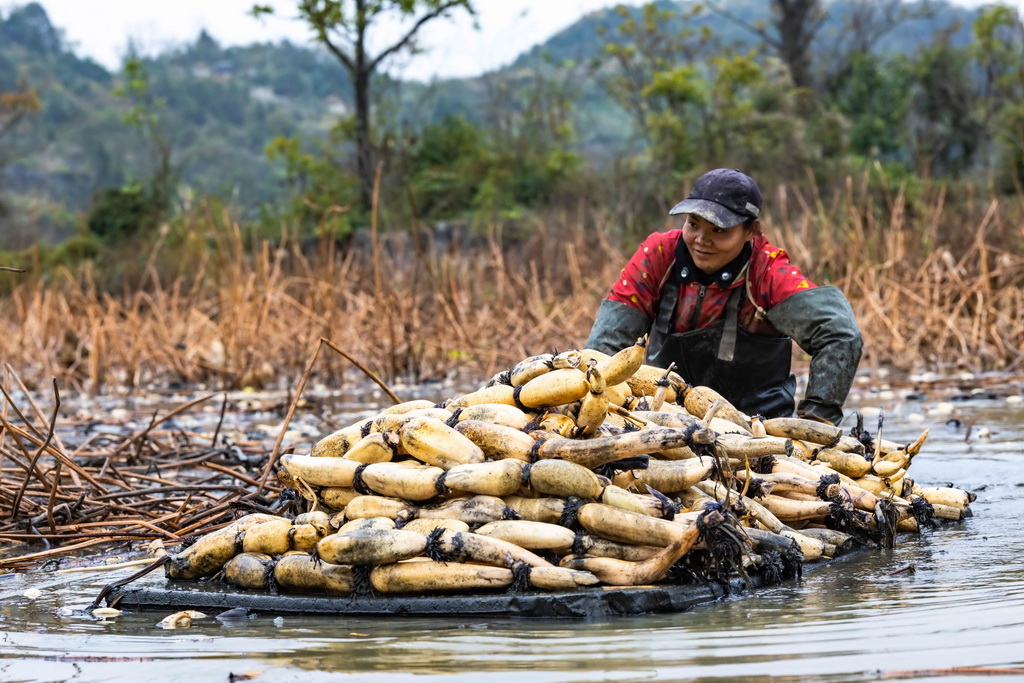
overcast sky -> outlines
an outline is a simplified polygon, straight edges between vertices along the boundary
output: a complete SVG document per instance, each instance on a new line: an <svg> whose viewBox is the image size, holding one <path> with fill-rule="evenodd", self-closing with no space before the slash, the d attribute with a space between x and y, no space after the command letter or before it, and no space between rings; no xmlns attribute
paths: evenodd
<svg viewBox="0 0 1024 683"><path fill-rule="evenodd" d="M203 27L224 46L285 40L305 44L311 35L302 22L295 19L296 0L258 0L259 4L273 6L277 14L257 20L248 13L256 0L39 0L55 26L61 29L77 54L91 57L111 69L117 69L131 37L146 55L194 41ZM392 66L392 74L406 78L458 77L477 75L510 62L522 52L543 41L588 12L615 5L615 0L474 0L480 31L474 30L472 18L460 11L454 20L439 20L426 25L420 35L426 53ZM12 8L26 4L29 0L0 0L0 10L5 16ZM984 0L957 0L959 4L980 5ZM390 39L398 36L401 26L390 26ZM1009 4L1024 8L1024 0L1009 0ZM627 0L627 4L640 4L640 0Z"/></svg>
<svg viewBox="0 0 1024 683"><path fill-rule="evenodd" d="M112 70L118 68L130 38L134 39L144 53L149 54L194 41L203 27L223 46L287 40L301 44L309 43L311 34L301 21L296 20L295 0L85 0L38 0L46 10L53 24L61 30L78 55L91 57ZM452 19L435 21L424 26L419 35L426 53L394 66L402 77L426 79L436 76L465 76L476 75L510 62L523 51L546 39L588 12L615 5L615 0L474 0L480 31L474 30L472 18L462 10ZM275 7L275 15L257 20L248 13L254 3ZM29 0L0 0L0 10L6 15L15 7L27 4ZM398 37L401 26L390 26L390 38Z"/></svg>

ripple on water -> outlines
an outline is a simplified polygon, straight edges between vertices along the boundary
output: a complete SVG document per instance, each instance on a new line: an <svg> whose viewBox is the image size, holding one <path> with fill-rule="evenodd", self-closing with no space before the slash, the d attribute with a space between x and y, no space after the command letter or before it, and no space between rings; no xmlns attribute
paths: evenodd
<svg viewBox="0 0 1024 683"><path fill-rule="evenodd" d="M895 550L858 552L805 575L803 582L697 608L687 613L582 621L538 621L510 619L365 619L287 616L276 623L269 613L232 626L206 619L184 632L162 632L154 626L166 613L125 614L105 625L86 616L57 616L60 607L88 605L104 583L124 575L83 576L80 581L61 588L40 575L0 580L0 678L23 680L62 680L75 674L87 679L140 680L171 669L167 662L201 659L203 674L223 681L231 671L261 670L269 680L336 680L343 674L359 680L476 681L485 673L488 683L520 682L529 671L529 682L645 679L732 680L770 675L839 680L874 679L879 671L1024 664L1024 569L1019 561L1024 549L1019 523L1024 514L1020 484L1024 484L1024 439L1019 410L1002 412L977 405L957 405L956 419L991 429L989 440L964 443L965 427L953 432L929 418L917 425L890 416L885 422L885 438L908 443L929 427L929 440L911 470L915 480L927 486L953 482L970 490L982 489L971 519L915 537L902 537ZM22 596L33 584L44 590L35 602ZM916 573L896 572L912 564Z"/></svg>

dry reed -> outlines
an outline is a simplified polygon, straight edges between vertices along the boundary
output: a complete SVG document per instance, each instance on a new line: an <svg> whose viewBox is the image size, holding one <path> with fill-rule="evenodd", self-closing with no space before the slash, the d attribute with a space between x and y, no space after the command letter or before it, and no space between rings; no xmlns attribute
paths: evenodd
<svg viewBox="0 0 1024 683"><path fill-rule="evenodd" d="M530 354L583 345L598 304L632 249L601 212L579 209L538 219L510 238L510 226L492 225L480 234L461 233L442 243L430 233L370 235L369 245L354 241L342 249L326 239L315 253L305 253L295 241L265 242L246 252L241 227L224 216L197 217L191 228L212 245L189 256L170 276L153 265L176 256L152 250L143 286L119 295L98 291L91 269L1 276L20 279L0 306L0 354L35 388L55 376L72 387L93 392L165 386L170 383L204 383L208 387L294 385L315 342L325 337L389 381L424 382L458 377L476 383ZM1016 370L1024 352L1021 281L1024 276L1024 258L1005 247L1022 236L996 200L974 212L975 229L961 229L956 241L941 231L949 211L941 191L928 202L915 200L912 216L903 190L898 188L876 205L853 180L827 200L815 189L803 194L783 187L770 198L766 231L813 280L840 285L852 302L866 339L866 362L906 370ZM336 386L363 376L341 357L322 360L315 380Z"/></svg>
<svg viewBox="0 0 1024 683"><path fill-rule="evenodd" d="M160 540L171 546L189 536L228 523L240 511L268 511L271 499L260 495L260 491L279 492L276 486L263 486L245 472L246 454L262 456L262 443L232 443L219 439L221 423L211 435L190 434L178 429L165 429L161 424L178 414L191 410L214 394L189 402L153 420L146 428L128 435L92 433L72 449L65 446L55 431L61 404L59 391L54 390L52 415L47 419L31 397L25 397L30 409L18 406L10 388L25 391L19 379L9 369L0 390L4 398L0 419L0 546L6 550L0 558L0 570L38 567L70 552L118 543L126 544ZM38 552L23 552L28 544L45 546ZM64 419L61 426L74 427L74 420Z"/></svg>
<svg viewBox="0 0 1024 683"><path fill-rule="evenodd" d="M224 215L196 217L182 245L208 244L201 248L170 247L163 234L148 254L141 285L117 295L100 290L91 266L48 273L0 274L16 280L0 306L0 353L6 365L0 427L0 540L53 545L38 553L0 560L0 568L31 566L56 555L114 541L177 540L271 501L262 495L270 473L270 461L259 475L240 470L236 449L161 430L159 422L103 447L88 439L69 450L56 430L61 392L131 392L181 383L218 388L274 384L291 389L313 378L323 385L365 384L372 372L389 383L452 380L475 384L531 354L584 345L596 307L633 249L605 212L581 209L551 215L528 226L493 225L478 234L371 234L367 245L354 240L343 248L327 238L310 254L290 239L246 249L242 227ZM951 210L941 189L928 200L909 200L903 187L875 199L865 184L850 180L842 191L777 189L765 230L813 280L840 285L853 304L866 339L866 363L906 370L1019 370L1024 351L1023 257L1010 247L1022 243L1020 208L993 201ZM53 414L48 416L30 398L45 392L54 385ZM308 357L324 341L341 353ZM11 394L16 390L32 410L20 410Z"/></svg>
<svg viewBox="0 0 1024 683"><path fill-rule="evenodd" d="M947 206L946 191L940 187L929 201L909 201L902 185L879 202L873 201L864 181L859 187L849 178L844 192L834 192L827 205L819 195L810 200L797 193L794 199L799 208L792 217L782 214L776 225L778 240L812 278L840 286L852 303L865 338L865 360L871 367L886 366L902 371L950 373L954 371L1019 371L1024 357L1024 304L1024 259L1020 251L1024 230L1019 197L952 209ZM789 203L786 188L780 188L775 201L784 207Z"/></svg>

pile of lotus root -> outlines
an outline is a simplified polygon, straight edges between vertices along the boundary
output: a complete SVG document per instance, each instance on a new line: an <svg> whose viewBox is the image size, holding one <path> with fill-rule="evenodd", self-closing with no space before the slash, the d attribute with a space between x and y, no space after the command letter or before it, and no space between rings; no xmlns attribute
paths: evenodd
<svg viewBox="0 0 1024 683"><path fill-rule="evenodd" d="M512 590L572 591L589 586L634 586L757 577L767 585L801 574L803 562L828 559L855 546L892 547L900 532L913 532L964 516L974 495L953 487L921 487L906 476L928 433L907 445L875 438L858 426L847 435L837 426L796 418L763 419L743 414L709 387L689 386L676 373L644 364L646 340L610 356L586 349L530 357L473 392L435 403L421 399L398 404L322 438L308 454L282 455L279 477L294 494L295 516L252 514L207 535L170 558L165 570L169 578L192 580L215 575L236 586L254 590L355 595L453 593Z"/></svg>

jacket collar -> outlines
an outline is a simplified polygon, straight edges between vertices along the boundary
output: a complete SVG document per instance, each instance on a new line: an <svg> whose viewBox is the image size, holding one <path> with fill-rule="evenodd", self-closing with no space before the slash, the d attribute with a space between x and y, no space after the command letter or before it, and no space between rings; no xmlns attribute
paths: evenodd
<svg viewBox="0 0 1024 683"><path fill-rule="evenodd" d="M684 285L694 282L706 286L713 285L721 289L730 288L742 279L744 269L750 261L753 251L752 243L747 241L740 254L716 273L706 274L696 266L688 249L682 249L682 258L679 264L681 280Z"/></svg>

